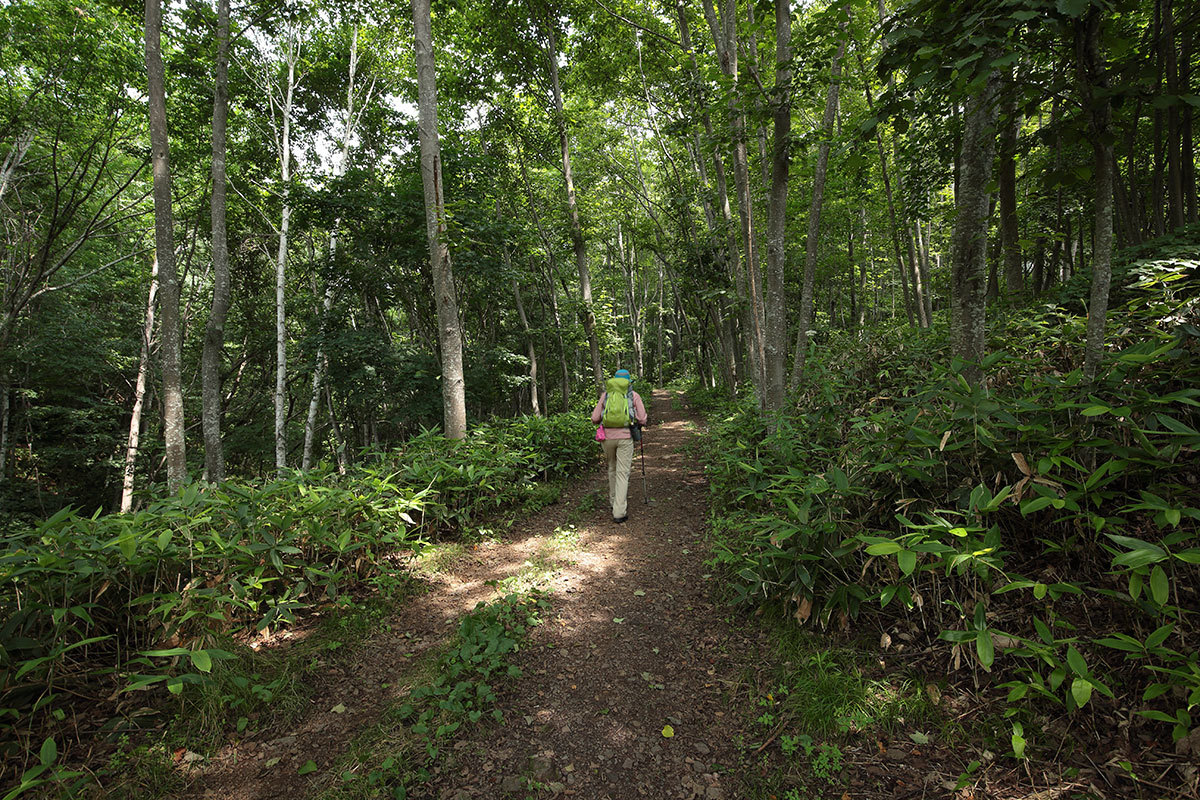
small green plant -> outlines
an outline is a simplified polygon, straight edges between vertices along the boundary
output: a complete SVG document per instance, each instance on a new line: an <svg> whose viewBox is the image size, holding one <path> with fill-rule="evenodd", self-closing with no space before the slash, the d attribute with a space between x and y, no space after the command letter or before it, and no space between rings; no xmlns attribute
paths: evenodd
<svg viewBox="0 0 1200 800"><path fill-rule="evenodd" d="M534 591L524 595L508 594L490 603L481 603L462 619L453 641L423 668L427 679L418 683L403 702L385 712L382 723L351 746L351 753L334 771L341 780L318 795L325 800L384 797L407 798L409 785L426 780L441 754L445 741L463 727L487 720L502 720L502 713L495 705L495 686L499 681L521 675L518 667L509 663L509 656L517 650L531 626L537 625L549 604L543 593Z"/></svg>

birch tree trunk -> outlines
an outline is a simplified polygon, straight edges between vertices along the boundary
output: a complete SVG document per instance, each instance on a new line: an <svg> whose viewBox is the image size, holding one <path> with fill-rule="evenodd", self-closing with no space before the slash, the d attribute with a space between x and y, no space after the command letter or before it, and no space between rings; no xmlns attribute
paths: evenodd
<svg viewBox="0 0 1200 800"><path fill-rule="evenodd" d="M286 308L285 301L287 252L290 216L291 140L291 120L294 96L297 81L296 70L298 64L300 47L299 31L293 28L288 35L285 54L288 70L284 95L278 102L281 128L277 143L281 167L282 207L275 275L276 343L276 364L274 402L275 418L274 422L275 462L277 473L282 475L287 463L287 438L286 434L287 398L286 375L287 366L286 347Z"/></svg>
<svg viewBox="0 0 1200 800"><path fill-rule="evenodd" d="M951 255L951 354L966 361L964 376L976 384L982 377L979 365L985 355L988 221L990 204L989 190L996 147L995 127L997 118L998 73L992 72L982 90L969 99L966 111L961 149L959 186L956 201L957 216L952 236ZM982 56L986 61L995 57L990 50Z"/></svg>
<svg viewBox="0 0 1200 800"><path fill-rule="evenodd" d="M218 0L217 55L215 74L212 144L211 243L213 266L213 297L211 310L207 321L201 361L202 383L202 421L205 455L205 479L218 483L226 477L221 430L222 400L220 372L224 345L224 327L230 303L230 282L226 224L226 133L228 110L229 14L229 0Z"/></svg>
<svg viewBox="0 0 1200 800"><path fill-rule="evenodd" d="M820 214L822 208L830 145L838 103L841 63L845 50L845 35L847 23L842 22L842 36L831 66L830 80L822 122L822 140L819 147L809 214L799 320L790 385L793 392L798 386L802 376L808 349L808 332L814 321L814 290Z"/></svg>
<svg viewBox="0 0 1200 800"><path fill-rule="evenodd" d="M139 451L142 415L144 403L155 314L155 305L159 288L158 279L158 260L155 259L152 266L151 279L142 335L138 372L135 385L134 403L131 414L123 474L123 485L120 506L121 513L128 513L132 507L136 462L136 458Z"/></svg>
<svg viewBox="0 0 1200 800"><path fill-rule="evenodd" d="M570 222L570 233L579 277L585 329L588 341L597 393L604 384L604 373L601 363L592 296L591 282L586 249L580 221L571 164L569 137L559 76L557 44L554 29L554 19L546 20L547 53L560 146L564 179Z"/></svg>
<svg viewBox="0 0 1200 800"><path fill-rule="evenodd" d="M419 134L421 154L421 169L425 203L426 228L436 299L442 367L442 383L445 436L450 439L463 439L466 433L465 383L463 371L463 347L452 267L446 232L446 221L439 145L435 63L433 54L429 0L412 0L418 85Z"/></svg>
<svg viewBox="0 0 1200 800"><path fill-rule="evenodd" d="M180 286L175 264L168 134L165 101L165 75L161 54L162 0L145 0L145 57L148 79L148 102L155 217L155 242L161 289L161 344L164 403L164 431L168 492L175 493L187 480L184 413L181 377Z"/></svg>
<svg viewBox="0 0 1200 800"><path fill-rule="evenodd" d="M375 82L371 80L363 91L362 102L356 109L356 92L360 90L357 80L360 30L356 22L351 38L345 116L339 160L334 168L334 177L341 177L347 168L357 124L374 90ZM308 410L306 418L301 470L307 471L312 464L317 422L325 376L328 370L328 358L319 339L315 360ZM319 326L323 335L328 322L334 299L333 281L326 275ZM329 265L336 263L337 239L341 218L336 218L329 233ZM358 6L356 2L353 10L358 13Z"/></svg>
<svg viewBox="0 0 1200 800"><path fill-rule="evenodd" d="M774 136L771 164L771 177L767 223L767 274L765 359L766 367L766 409L777 412L784 407L786 387L787 324L785 286L785 240L790 159L791 104L790 99L791 70L791 5L789 0L775 0L776 32L776 58L775 99L773 112Z"/></svg>
<svg viewBox="0 0 1200 800"><path fill-rule="evenodd" d="M302 471L308 471L312 464L316 430L316 422L320 407L324 378L328 365L328 361L321 344L318 343L310 396L305 425L301 467ZM334 293L332 281L327 280L321 306L320 326L323 333L333 305ZM330 234L330 248L336 247L336 227L338 223L334 221L335 231ZM333 261L333 252L331 251L329 261Z"/></svg>

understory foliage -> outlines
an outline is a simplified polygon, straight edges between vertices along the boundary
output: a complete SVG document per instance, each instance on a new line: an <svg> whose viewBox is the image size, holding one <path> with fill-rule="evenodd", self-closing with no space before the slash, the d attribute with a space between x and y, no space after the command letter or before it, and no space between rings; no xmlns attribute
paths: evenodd
<svg viewBox="0 0 1200 800"><path fill-rule="evenodd" d="M548 418L524 417L475 428L466 439L455 443L431 432L412 438L401 450L380 454L342 476L329 466L267 482L188 486L178 495L159 499L135 514L81 516L67 508L32 528L9 532L0 557L0 720L18 736L3 742L5 762L20 771L38 765L38 732L64 717L67 699L82 691L108 694L114 689L137 690L161 683L174 695L211 680L215 662L233 657L217 644L254 631L272 630L295 622L304 609L321 605L350 606L353 592L390 590L402 580L394 555L417 547L432 537L451 535L502 509L537 504L544 495L537 482L563 478L594 460L590 422L576 414Z"/></svg>
<svg viewBox="0 0 1200 800"><path fill-rule="evenodd" d="M1055 302L999 320L992 333L998 349L983 364L988 381L972 387L950 362L940 330L847 332L810 361L812 372L793 412L769 419L747 404L716 408L707 460L716 561L728 569L739 601L777 608L803 625L849 630L857 616L879 607L905 629L943 642L955 667L990 674L994 687L1005 690L1013 754L1023 757L1032 719L1043 726L1055 708L1072 713L1090 704L1166 724L1177 740L1192 730L1200 699L1200 660L1197 655L1200 561L1200 287L1195 248L1161 243L1153 254L1134 253L1119 272L1109 326L1110 354L1094 384L1084 383L1079 366L1086 319L1079 314L1084 282L1063 286Z"/></svg>

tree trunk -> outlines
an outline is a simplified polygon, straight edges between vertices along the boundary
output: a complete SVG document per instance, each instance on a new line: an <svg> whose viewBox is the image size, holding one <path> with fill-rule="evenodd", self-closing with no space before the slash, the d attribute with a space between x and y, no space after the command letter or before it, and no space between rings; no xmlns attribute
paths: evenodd
<svg viewBox="0 0 1200 800"><path fill-rule="evenodd" d="M541 415L538 391L538 365L534 340L522 300L518 279L512 278L512 287L519 317L527 342L527 350L529 362L530 390L530 399L531 413L536 416ZM505 249L504 257L507 267L509 260L507 250Z"/></svg>
<svg viewBox="0 0 1200 800"><path fill-rule="evenodd" d="M180 286L175 264L168 134L165 101L165 75L161 54L162 0L145 0L145 58L148 77L148 102L155 217L155 240L161 290L161 346L164 406L164 431L168 492L175 493L187 480L184 413L181 373Z"/></svg>
<svg viewBox="0 0 1200 800"><path fill-rule="evenodd" d="M1181 151L1183 155L1182 168L1182 188L1186 204L1186 218L1189 223L1194 223L1200 220L1200 198L1197 193L1196 169L1193 140L1193 129L1194 107L1189 103L1184 103L1182 107L1181 135L1182 139ZM1195 36L1185 36L1181 54L1182 65L1180 77L1182 95L1195 96L1192 84L1192 76L1194 68L1192 61L1192 53L1195 40Z"/></svg>
<svg viewBox="0 0 1200 800"><path fill-rule="evenodd" d="M711 144L718 206L721 213L721 230L724 234L724 246L720 253L726 275L734 287L741 300L746 300L748 293L744 274L738 269L738 250L729 197L727 179L720 147L716 139L707 106L697 95L693 101L700 116L706 140ZM679 1L677 8L681 45L690 58L690 72L693 85L700 85L701 80L695 53L691 44L690 31L683 3ZM734 370L735 384L729 387L730 392L735 393L737 388L736 382L744 377L741 363L744 351L740 347L733 351L738 368ZM714 24L715 14L709 2L705 8L710 24ZM727 326L733 342L737 341L732 319L728 319ZM715 232L719 229L710 224L711 229Z"/></svg>
<svg viewBox="0 0 1200 800"><path fill-rule="evenodd" d="M740 269L733 265L746 302L742 310L744 333L748 338L745 343L757 397L762 401L764 397L765 379L763 359L765 343L762 327L762 302L758 287L757 270L753 230L745 131L745 114L741 107L740 93L736 90L738 75L738 48L734 0L726 0L721 5L719 18L712 0L703 0L704 10L715 43L721 70L733 83L728 102L728 112L732 133L735 189L738 197L740 226L742 242L742 260ZM731 256L739 250L731 245L730 252Z"/></svg>
<svg viewBox="0 0 1200 800"><path fill-rule="evenodd" d="M997 116L998 73L992 72L982 90L968 100L961 150L959 188L956 204L957 215L952 236L951 288L951 346L953 355L965 361L964 376L974 384L982 379L980 364L986 349L986 319L987 245L990 198L988 190L996 148L995 128ZM985 61L995 57L993 52L984 52Z"/></svg>
<svg viewBox="0 0 1200 800"><path fill-rule="evenodd" d="M802 376L808 349L808 332L814 321L814 289L820 215L822 207L830 146L839 95L841 62L845 49L845 35L847 23L843 22L841 26L842 34L832 64L822 124L822 140L819 147L808 220L805 255L805 266L803 278L799 319L790 386L793 391L798 387Z"/></svg>
<svg viewBox="0 0 1200 800"><path fill-rule="evenodd" d="M202 424L205 454L205 479L218 483L226 478L221 427L222 408L221 385L221 369L224 341L224 327L230 303L230 282L226 222L226 132L228 112L229 0L218 0L217 38L218 42L215 76L212 142L211 244L213 267L213 295L211 311L207 321L201 362L202 380Z"/></svg>
<svg viewBox="0 0 1200 800"><path fill-rule="evenodd" d="M664 383L664 319L663 300L664 266L659 262L657 273L657 310L656 349L655 378L660 385Z"/></svg>
<svg viewBox="0 0 1200 800"><path fill-rule="evenodd" d="M1039 236L1036 242L1036 248L1034 254L1031 276L1030 287L1030 291L1032 295L1039 295L1043 289L1045 281L1045 240L1043 236Z"/></svg>
<svg viewBox="0 0 1200 800"><path fill-rule="evenodd" d="M1004 79L1004 91L1008 94L1001 117L1002 128L999 143L1000 151L998 159L999 167L998 183L999 187L1000 233L1003 258L1003 271L1006 294L1015 299L1023 293L1023 267L1018 228L1016 185L1016 153L1019 122L1019 112L1014 94L1015 90L1011 73Z"/></svg>
<svg viewBox="0 0 1200 800"><path fill-rule="evenodd" d="M153 333L156 297L159 289L158 278L158 259L153 262L143 329L138 371L135 386L134 404L131 413L123 475L123 486L120 504L121 513L127 513L132 509L136 460L139 449L142 416L149 364L151 341Z"/></svg>
<svg viewBox="0 0 1200 800"><path fill-rule="evenodd" d="M787 323L785 286L787 197L789 180L791 113L790 91L791 75L791 8L789 0L775 0L776 28L776 60L775 99L773 111L774 127L767 229L767 275L765 359L766 365L766 409L779 412L784 407L786 388Z"/></svg>
<svg viewBox="0 0 1200 800"><path fill-rule="evenodd" d="M1167 213L1164 200L1167 196L1164 175L1163 110L1155 107L1153 119L1153 143L1152 194L1154 228L1153 232L1154 236L1162 236L1167 230ZM1156 76L1153 94L1161 97L1164 93L1164 79L1167 43L1164 34L1165 20L1170 10L1169 6L1170 0L1156 0L1153 15L1153 29L1156 46L1155 50Z"/></svg>
<svg viewBox="0 0 1200 800"><path fill-rule="evenodd" d="M1182 165L1183 159L1179 94L1178 50L1176 43L1173 0L1163 0L1162 9L1163 34L1162 51L1165 58L1165 67L1168 95L1175 96L1176 101L1167 107L1167 181L1169 204L1169 227L1173 229L1183 226L1186 220L1185 204L1183 197L1183 176ZM1185 156L1190 159L1195 155L1189 152Z"/></svg>
<svg viewBox="0 0 1200 800"><path fill-rule="evenodd" d="M324 388L326 406L335 442L339 475L345 475L347 470L348 455L346 441L336 415L333 398L328 386Z"/></svg>
<svg viewBox="0 0 1200 800"><path fill-rule="evenodd" d="M899 236L900 229L886 153L879 127L875 128L875 139L881 167L881 175L884 185L890 224L889 230L895 258L897 271L900 276L903 292L903 299L908 325L913 326L915 319L909 292L908 269L904 261ZM864 91L869 113L874 113L873 99L871 89L861 53L856 51L859 67L864 79ZM955 173L956 181L959 170L956 165ZM881 21L883 16L881 8Z"/></svg>
<svg viewBox="0 0 1200 800"><path fill-rule="evenodd" d="M558 53L553 19L548 19L545 25L547 40L547 53L559 140L570 221L570 233L579 277L584 317L585 330L588 341L597 393L601 390L604 382L604 375L599 348L586 248L582 232L572 171L569 138L557 60Z"/></svg>
<svg viewBox="0 0 1200 800"><path fill-rule="evenodd" d="M296 68L299 58L300 41L298 30L293 29L288 35L286 55L288 73L284 96L278 106L282 126L278 144L281 172L282 196L281 218L275 276L276 344L276 363L274 401L275 418L274 422L275 464L277 473L282 477L287 461L287 399L286 372L287 368L286 345L286 268L290 215L291 118L296 80Z"/></svg>
<svg viewBox="0 0 1200 800"><path fill-rule="evenodd" d="M1104 14L1097 8L1092 8L1076 26L1075 39L1080 99L1086 109L1090 109L1090 130L1094 154L1094 221L1091 284L1084 363L1084 377L1090 382L1095 376L1103 353L1110 282L1113 239L1112 203L1113 195L1111 166L1113 153L1111 133L1112 111L1105 57L1101 51L1101 28Z"/></svg>
<svg viewBox="0 0 1200 800"><path fill-rule="evenodd" d="M304 472L311 468L317 421L322 395L322 386L328 367L328 361L322 341L333 304L334 292L331 279L327 274L318 326L321 336L318 340L309 403L305 424L301 468ZM355 108L359 34L357 21L351 37L345 116L339 160L333 169L335 178L343 175L347 167L358 117ZM338 229L342 220L336 217L329 233L328 265L332 268L336 261Z"/></svg>
<svg viewBox="0 0 1200 800"><path fill-rule="evenodd" d="M929 231L930 225L922 225L920 221L916 221L916 231L919 247L917 267L923 288L922 300L924 305L926 325L931 327L933 314L932 303L933 291L931 281Z"/></svg>
<svg viewBox="0 0 1200 800"><path fill-rule="evenodd" d="M438 336L441 355L445 437L452 439L463 439L466 433L465 383L463 369L463 345L450 255L448 246L438 131L435 64L433 56L429 0L412 0L419 97L419 132L427 237L430 254L439 329Z"/></svg>
<svg viewBox="0 0 1200 800"><path fill-rule="evenodd" d="M316 432L316 421L319 413L323 382L328 366L328 360L319 339L317 349L309 403L306 418L302 456L301 469L306 472L311 468ZM326 325L333 305L334 291L332 282L327 280L320 313L320 335L324 335ZM331 248L335 247L336 234L331 232ZM331 250L330 261L334 260ZM338 222L334 221L335 229Z"/></svg>
<svg viewBox="0 0 1200 800"><path fill-rule="evenodd" d="M859 291L860 301L858 314L856 322L859 328L863 327L866 321L867 293L866 291L869 271L873 265L871 251L868 244L869 240L867 222L866 203L864 202L860 207L862 246L862 257L859 275Z"/></svg>
<svg viewBox="0 0 1200 800"><path fill-rule="evenodd" d="M554 332L560 364L562 401L561 409L564 413L570 411L570 371L562 331L562 324L558 305L556 289L551 268L548 263L546 274L544 275Z"/></svg>

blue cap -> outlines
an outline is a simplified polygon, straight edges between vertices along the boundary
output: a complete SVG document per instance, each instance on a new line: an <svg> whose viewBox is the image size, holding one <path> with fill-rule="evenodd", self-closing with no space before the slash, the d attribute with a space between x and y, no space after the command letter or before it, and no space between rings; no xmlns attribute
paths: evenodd
<svg viewBox="0 0 1200 800"><path fill-rule="evenodd" d="M613 376L616 378L621 378L630 379L632 374L626 369L618 369Z"/></svg>

